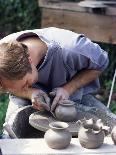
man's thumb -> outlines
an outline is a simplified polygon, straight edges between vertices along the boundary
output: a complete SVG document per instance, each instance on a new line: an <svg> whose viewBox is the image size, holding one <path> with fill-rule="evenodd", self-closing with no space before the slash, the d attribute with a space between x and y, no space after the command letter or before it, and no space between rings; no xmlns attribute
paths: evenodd
<svg viewBox="0 0 116 155"><path fill-rule="evenodd" d="M56 96L56 92L53 91L49 93L50 96L55 97Z"/></svg>

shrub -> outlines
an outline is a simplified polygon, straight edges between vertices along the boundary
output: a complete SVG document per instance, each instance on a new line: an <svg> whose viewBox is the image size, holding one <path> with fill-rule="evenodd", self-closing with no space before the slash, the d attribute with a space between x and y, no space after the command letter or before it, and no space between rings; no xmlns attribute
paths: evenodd
<svg viewBox="0 0 116 155"><path fill-rule="evenodd" d="M40 27L41 19L41 15L40 10L38 6L37 0L31 0L33 1L27 0L0 0L0 34L1 32L0 37L2 37L8 35L10 33L27 29L37 28Z"/></svg>
<svg viewBox="0 0 116 155"><path fill-rule="evenodd" d="M27 29L33 29L38 28L40 27L41 19L41 15L40 10L38 6L37 0L31 0L33 1L27 0L0 0L0 38L1 38L11 33ZM2 93L2 95L0 92L0 135L2 132L2 128L4 121L7 107L8 103L8 95Z"/></svg>
<svg viewBox="0 0 116 155"><path fill-rule="evenodd" d="M6 111L8 104L8 95L3 93L0 93L0 136L2 134L2 130L5 117L6 113Z"/></svg>

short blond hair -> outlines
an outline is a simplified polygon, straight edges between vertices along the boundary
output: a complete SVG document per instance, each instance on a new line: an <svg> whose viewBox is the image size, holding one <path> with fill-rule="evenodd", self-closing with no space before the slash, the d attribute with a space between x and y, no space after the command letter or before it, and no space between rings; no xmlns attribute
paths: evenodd
<svg viewBox="0 0 116 155"><path fill-rule="evenodd" d="M28 58L29 56L29 54L27 46L21 43L16 41L17 42L12 42L4 43L0 44L0 77L3 78L1 77L11 80L17 80L22 78L27 74L25 73L30 72L32 71L30 63Z"/></svg>

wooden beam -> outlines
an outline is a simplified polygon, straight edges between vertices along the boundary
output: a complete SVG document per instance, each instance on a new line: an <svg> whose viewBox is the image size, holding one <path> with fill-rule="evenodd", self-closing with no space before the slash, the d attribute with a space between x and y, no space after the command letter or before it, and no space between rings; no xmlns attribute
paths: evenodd
<svg viewBox="0 0 116 155"><path fill-rule="evenodd" d="M103 42L116 44L116 16L110 16L100 15L83 12L75 12L63 10L53 9L46 8L42 8L42 27L46 27L53 26L57 27L64 28L71 30L78 33L83 33L92 40L94 41L98 41Z"/></svg>
<svg viewBox="0 0 116 155"><path fill-rule="evenodd" d="M61 0L38 0L39 6L43 8L48 8L52 9L65 10L71 11L82 12L87 12L94 13L94 8L85 7L81 7L78 2L68 2ZM116 7L109 5L110 4L116 5L116 2L114 1L109 1L111 2L105 1L102 2L104 5L104 3L108 5L108 7L106 7L104 12L103 12L99 10L99 14L112 15L116 15ZM101 1L94 1L92 2L91 0L92 4L95 3L95 4L98 3L98 4L101 3Z"/></svg>

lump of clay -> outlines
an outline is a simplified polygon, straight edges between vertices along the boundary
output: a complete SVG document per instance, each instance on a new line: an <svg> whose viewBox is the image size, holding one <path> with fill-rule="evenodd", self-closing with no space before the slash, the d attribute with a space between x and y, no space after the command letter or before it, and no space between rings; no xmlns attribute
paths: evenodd
<svg viewBox="0 0 116 155"><path fill-rule="evenodd" d="M99 147L103 144L105 135L106 132L108 135L109 129L110 131L109 127L103 125L102 121L100 119L96 121L92 119L87 120L85 119L81 120L83 121L78 121L80 124L81 125L79 131L78 135L79 141L82 147L84 147L88 149L94 149Z"/></svg>
<svg viewBox="0 0 116 155"><path fill-rule="evenodd" d="M77 111L76 108L74 104L76 104L72 101L68 100L63 100L65 101L61 101L58 105L55 110L55 116L56 116L58 120L62 121L67 122L75 121L77 118L76 119L77 115Z"/></svg>

